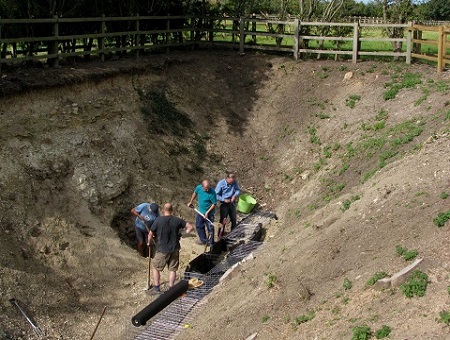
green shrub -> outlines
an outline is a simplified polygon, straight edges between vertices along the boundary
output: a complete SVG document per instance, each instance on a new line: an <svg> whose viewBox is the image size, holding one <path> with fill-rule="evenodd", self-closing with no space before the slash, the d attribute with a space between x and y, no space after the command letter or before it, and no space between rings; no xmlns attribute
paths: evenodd
<svg viewBox="0 0 450 340"><path fill-rule="evenodd" d="M355 106L357 101L358 101L362 98L358 95L350 95L349 98L346 99L346 106L350 107L352 110Z"/></svg>
<svg viewBox="0 0 450 340"><path fill-rule="evenodd" d="M372 334L371 328L365 325L361 325L363 326L357 326L352 329L352 333L353 333L351 340L367 340L371 338Z"/></svg>
<svg viewBox="0 0 450 340"><path fill-rule="evenodd" d="M448 325L450 325L450 312L448 311L442 311L439 313L440 317L439 322L444 323Z"/></svg>
<svg viewBox="0 0 450 340"><path fill-rule="evenodd" d="M375 332L375 336L378 340L379 339L385 338L389 336L391 332L391 328L389 326L385 325L383 325L381 329L380 329Z"/></svg>
<svg viewBox="0 0 450 340"><path fill-rule="evenodd" d="M385 121L388 117L388 113L383 109L379 111L375 117L375 120L378 121Z"/></svg>
<svg viewBox="0 0 450 340"><path fill-rule="evenodd" d="M295 321L295 325L299 325L306 322L310 321L315 318L315 313L312 309L312 311L309 311L308 314L301 315L295 318L294 323Z"/></svg>
<svg viewBox="0 0 450 340"><path fill-rule="evenodd" d="M342 204L341 209L343 212L349 209L352 203L360 199L360 196L358 195L354 195L349 199L345 200Z"/></svg>
<svg viewBox="0 0 450 340"><path fill-rule="evenodd" d="M428 283L428 275L424 273L419 270L416 270L411 274L406 283L400 286L401 290L406 297L411 298L414 296L423 297L425 294Z"/></svg>
<svg viewBox="0 0 450 340"><path fill-rule="evenodd" d="M265 283L268 288L272 288L274 287L276 282L277 282L277 277L276 275L272 273L269 273L265 275L267 275L267 279L266 279Z"/></svg>
<svg viewBox="0 0 450 340"><path fill-rule="evenodd" d="M372 286L379 280L388 276L389 275L385 272L377 272L367 281L366 285L368 286Z"/></svg>
<svg viewBox="0 0 450 340"><path fill-rule="evenodd" d="M440 198L443 199L447 199L449 196L449 194L445 192L443 192L440 194Z"/></svg>
<svg viewBox="0 0 450 340"><path fill-rule="evenodd" d="M346 290L350 290L352 287L352 282L347 278L345 278L343 282L343 288Z"/></svg>
<svg viewBox="0 0 450 340"><path fill-rule="evenodd" d="M270 318L271 317L267 315L263 315L261 319L262 323L266 323Z"/></svg>
<svg viewBox="0 0 450 340"><path fill-rule="evenodd" d="M396 251L397 255L402 256L406 262L413 259L417 257L418 253L418 251L416 250L408 250L408 249L401 246L396 246Z"/></svg>
<svg viewBox="0 0 450 340"><path fill-rule="evenodd" d="M433 219L434 224L439 227L443 227L450 218L450 211L449 211L445 213L439 213L437 217Z"/></svg>

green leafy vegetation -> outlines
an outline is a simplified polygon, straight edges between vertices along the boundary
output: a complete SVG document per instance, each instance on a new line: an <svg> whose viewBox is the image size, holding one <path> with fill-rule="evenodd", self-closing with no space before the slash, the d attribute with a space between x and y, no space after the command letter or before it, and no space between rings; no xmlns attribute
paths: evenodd
<svg viewBox="0 0 450 340"><path fill-rule="evenodd" d="M449 197L449 193L445 192L443 192L440 194L440 198L443 199L447 199Z"/></svg>
<svg viewBox="0 0 450 340"><path fill-rule="evenodd" d="M366 325L361 325L363 326L357 326L352 328L352 336L351 340L367 340L371 338L372 336L372 332L370 328Z"/></svg>
<svg viewBox="0 0 450 340"><path fill-rule="evenodd" d="M350 107L352 109L356 106L356 102L360 100L361 98L361 96L357 95L350 95L349 98L346 99L346 106Z"/></svg>
<svg viewBox="0 0 450 340"><path fill-rule="evenodd" d="M402 256L406 262L413 259L417 257L418 253L418 251L416 250L408 250L407 248L397 245L396 248L396 252L398 256Z"/></svg>
<svg viewBox="0 0 450 340"><path fill-rule="evenodd" d="M267 315L263 315L261 319L262 323L266 323L270 318L271 317Z"/></svg>
<svg viewBox="0 0 450 340"><path fill-rule="evenodd" d="M385 272L377 272L370 278L369 279L366 284L368 286L372 286L379 280L388 276L389 275Z"/></svg>
<svg viewBox="0 0 450 340"><path fill-rule="evenodd" d="M438 213L438 215L437 217L433 219L434 224L439 227L443 227L450 218L450 210L444 213Z"/></svg>
<svg viewBox="0 0 450 340"><path fill-rule="evenodd" d="M342 201L342 205L340 209L343 211L345 211L349 209L352 203L360 199L360 197L359 195L355 195L348 199L343 202Z"/></svg>
<svg viewBox="0 0 450 340"><path fill-rule="evenodd" d="M317 135L317 129L313 126L311 126L307 128L308 134L309 132L310 138L309 140L312 144L316 144L320 145L322 143Z"/></svg>
<svg viewBox="0 0 450 340"><path fill-rule="evenodd" d="M306 314L301 315L295 318L294 323L295 321L295 325L299 325L306 322L310 321L315 318L315 311L311 310L313 311L310 311Z"/></svg>
<svg viewBox="0 0 450 340"><path fill-rule="evenodd" d="M265 283L268 288L273 288L275 285L277 281L277 275L276 275L272 273L268 273L267 272L266 277L267 275Z"/></svg>
<svg viewBox="0 0 450 340"><path fill-rule="evenodd" d="M352 287L352 282L347 278L345 278L343 282L343 288L346 290L350 290Z"/></svg>
<svg viewBox="0 0 450 340"><path fill-rule="evenodd" d="M385 84L388 89L384 94L384 100L390 100L394 99L401 89L406 88L412 88L422 83L421 79L422 75L419 73L414 73L406 72L403 76L401 82L397 82L398 80L398 75L392 75L393 81L394 82Z"/></svg>
<svg viewBox="0 0 450 340"><path fill-rule="evenodd" d="M322 112L318 112L320 113L317 113L314 115L320 119L326 119L330 118L330 115Z"/></svg>
<svg viewBox="0 0 450 340"><path fill-rule="evenodd" d="M439 313L440 319L439 317L439 322L443 323L447 325L450 325L450 312L448 311L442 311Z"/></svg>
<svg viewBox="0 0 450 340"><path fill-rule="evenodd" d="M426 290L428 283L428 275L419 270L415 270L409 277L406 283L400 286L401 290L406 297L411 298L415 296L422 297L425 295Z"/></svg>
<svg viewBox="0 0 450 340"><path fill-rule="evenodd" d="M375 332L375 336L378 340L379 339L385 338L389 336L391 332L391 327L387 326L388 325L383 325L380 329Z"/></svg>
<svg viewBox="0 0 450 340"><path fill-rule="evenodd" d="M388 113L383 109L379 111L375 117L375 120L378 121L383 121L387 120L388 116Z"/></svg>

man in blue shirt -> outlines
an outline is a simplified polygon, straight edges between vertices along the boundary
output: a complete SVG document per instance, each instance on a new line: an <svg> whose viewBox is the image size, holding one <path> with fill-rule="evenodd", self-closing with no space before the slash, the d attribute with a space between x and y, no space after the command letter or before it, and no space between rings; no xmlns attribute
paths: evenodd
<svg viewBox="0 0 450 340"><path fill-rule="evenodd" d="M220 209L220 224L224 224L224 219L229 216L231 223L231 231L236 227L236 201L241 192L240 188L236 179L235 173L231 172L227 172L226 177L218 182L215 190L217 195L217 200L221 202Z"/></svg>
<svg viewBox="0 0 450 340"><path fill-rule="evenodd" d="M217 202L216 197L216 193L213 188L211 188L209 180L203 180L201 185L200 183L195 189L187 206L191 206L197 196L198 202L198 209L204 216L197 214L195 223L199 239L196 243L201 245L205 245L209 240L211 248L214 242L214 226L205 219L208 219L212 222L214 222L215 207ZM205 231L205 227L208 232L210 236L208 241Z"/></svg>
<svg viewBox="0 0 450 340"><path fill-rule="evenodd" d="M155 220L159 215L159 206L155 203L142 203L135 207L131 211L132 215L136 217L135 222L135 227L136 237L138 244L138 251L141 256L146 257L147 253L147 250L145 246L147 243L148 237L148 233L151 226Z"/></svg>

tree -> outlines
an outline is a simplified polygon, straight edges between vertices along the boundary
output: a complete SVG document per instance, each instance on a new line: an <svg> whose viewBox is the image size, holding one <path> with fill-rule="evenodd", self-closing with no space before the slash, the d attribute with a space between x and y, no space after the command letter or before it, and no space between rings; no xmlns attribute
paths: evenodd
<svg viewBox="0 0 450 340"><path fill-rule="evenodd" d="M407 22L411 18L413 11L412 0L378 0L381 4L383 11L383 18L385 22L395 23L399 23L403 24ZM401 27L386 27L386 32L389 38L403 38L404 33L405 29ZM392 43L394 52L400 52L402 48L402 42L396 41Z"/></svg>
<svg viewBox="0 0 450 340"><path fill-rule="evenodd" d="M425 5L425 15L426 15L428 19L435 20L450 20L450 1L448 0L429 0Z"/></svg>

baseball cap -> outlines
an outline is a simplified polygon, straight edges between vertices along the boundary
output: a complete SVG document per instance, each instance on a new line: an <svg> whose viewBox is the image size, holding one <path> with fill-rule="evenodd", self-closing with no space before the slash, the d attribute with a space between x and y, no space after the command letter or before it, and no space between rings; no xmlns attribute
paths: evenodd
<svg viewBox="0 0 450 340"><path fill-rule="evenodd" d="M159 206L155 203L151 203L150 206L150 210L154 213L156 214L158 212L159 208Z"/></svg>

